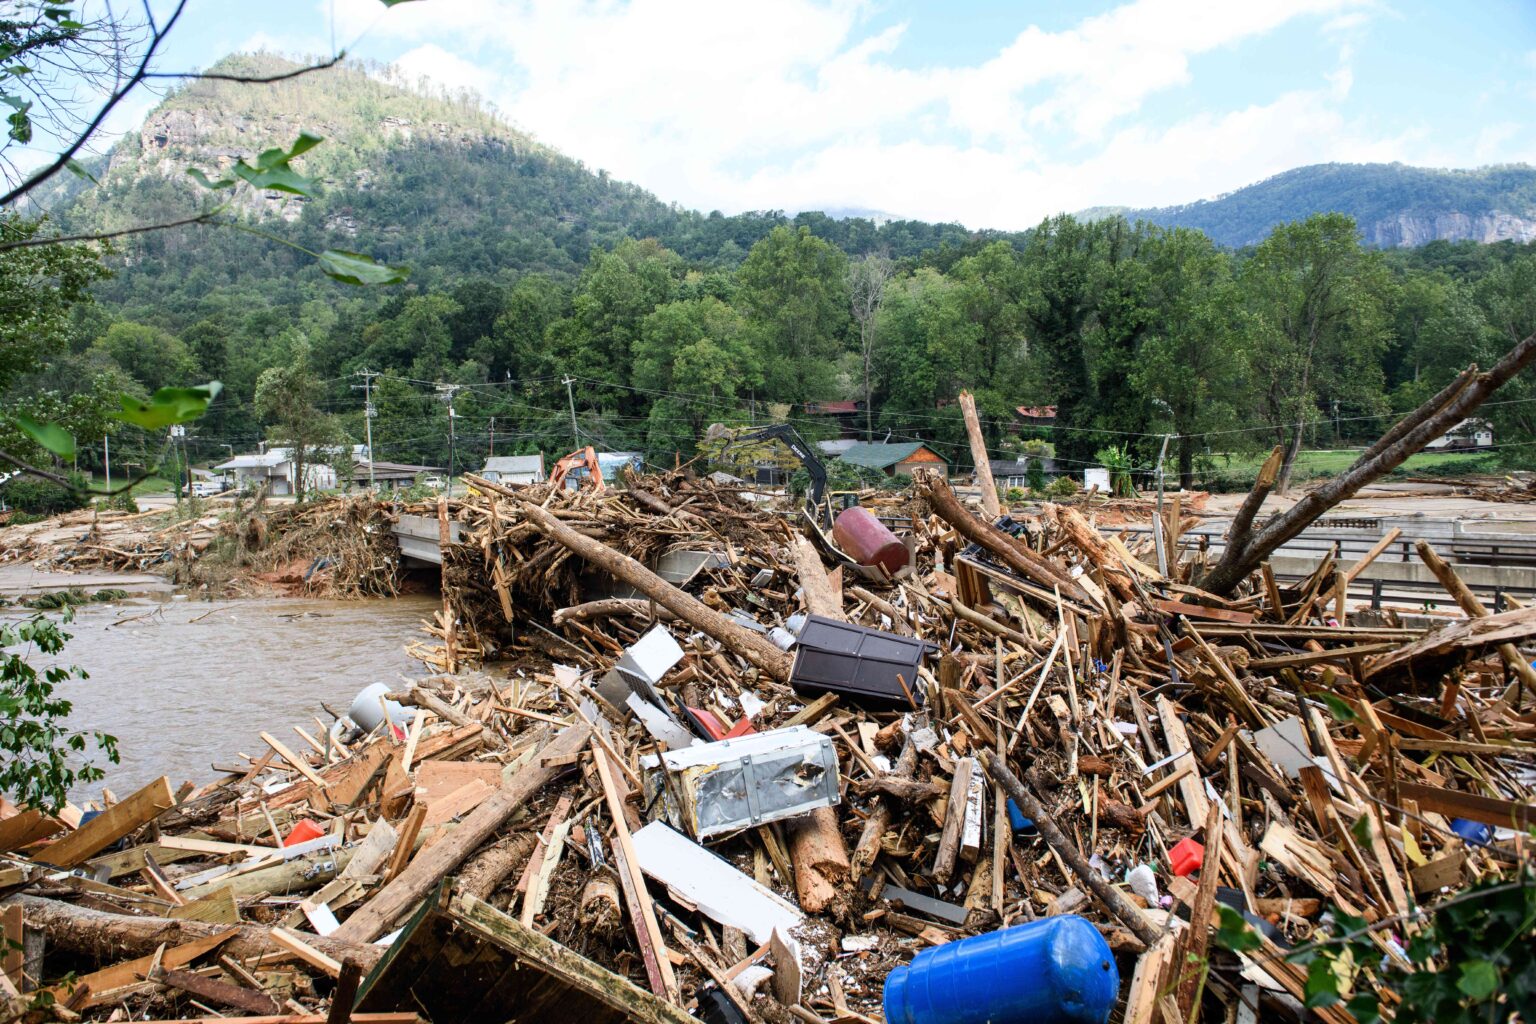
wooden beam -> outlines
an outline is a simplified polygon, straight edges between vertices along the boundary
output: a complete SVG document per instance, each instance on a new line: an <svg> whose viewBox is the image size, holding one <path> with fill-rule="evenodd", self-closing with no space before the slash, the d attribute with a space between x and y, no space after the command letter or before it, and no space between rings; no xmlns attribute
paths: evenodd
<svg viewBox="0 0 1536 1024"><path fill-rule="evenodd" d="M92 819L75 831L37 854L36 859L56 867L71 868L82 863L103 849L149 822L174 805L174 798L168 778L163 776Z"/></svg>
<svg viewBox="0 0 1536 1024"><path fill-rule="evenodd" d="M968 390L961 390L958 398L965 424L975 469L976 484L981 489L983 507L989 519L995 521L1002 513L996 485L990 469L990 462L979 420L974 397Z"/></svg>

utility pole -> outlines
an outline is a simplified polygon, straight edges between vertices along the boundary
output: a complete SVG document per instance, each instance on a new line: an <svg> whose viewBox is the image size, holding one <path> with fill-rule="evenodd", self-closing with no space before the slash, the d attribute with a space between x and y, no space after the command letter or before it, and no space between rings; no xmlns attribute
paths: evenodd
<svg viewBox="0 0 1536 1024"><path fill-rule="evenodd" d="M369 466L369 491L375 490L374 469L374 456L371 439L371 420L376 416L376 410L371 400L371 380L379 374L364 370L358 371L357 375L362 377L364 382L361 387L365 392L365 441ZM352 385L353 390L357 389L359 385Z"/></svg>
<svg viewBox="0 0 1536 1024"><path fill-rule="evenodd" d="M1162 443L1155 470L1157 489L1157 498L1154 522L1154 541L1158 559L1159 573L1166 578L1169 570L1164 541L1163 506L1164 490L1164 463L1169 443L1173 435L1165 433Z"/></svg>
<svg viewBox="0 0 1536 1024"><path fill-rule="evenodd" d="M104 447L104 456L106 480L106 490L111 491L111 473L110 450L109 435L104 435L103 439Z"/></svg>
<svg viewBox="0 0 1536 1024"><path fill-rule="evenodd" d="M581 448L581 442L574 404L572 386L574 378L567 376L563 380L567 390L573 437L573 445L577 448Z"/></svg>
<svg viewBox="0 0 1536 1024"><path fill-rule="evenodd" d="M463 386L454 384L437 384L436 388L440 396L444 398L447 405L449 433L448 469L447 490L450 498L452 494L453 479L455 464L456 430L455 424L456 412L453 403L455 395Z"/></svg>
<svg viewBox="0 0 1536 1024"><path fill-rule="evenodd" d="M488 459L494 457L495 416L491 415L489 421L488 439L489 445Z"/></svg>

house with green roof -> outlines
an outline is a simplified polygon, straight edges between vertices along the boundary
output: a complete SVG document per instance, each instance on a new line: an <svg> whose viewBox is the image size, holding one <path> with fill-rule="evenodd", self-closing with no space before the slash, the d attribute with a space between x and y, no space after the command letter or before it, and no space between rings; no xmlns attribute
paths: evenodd
<svg viewBox="0 0 1536 1024"><path fill-rule="evenodd" d="M948 477L947 461L921 441L898 443L862 443L851 446L839 456L842 461L863 469L879 470L889 476L898 474L913 475L920 470Z"/></svg>

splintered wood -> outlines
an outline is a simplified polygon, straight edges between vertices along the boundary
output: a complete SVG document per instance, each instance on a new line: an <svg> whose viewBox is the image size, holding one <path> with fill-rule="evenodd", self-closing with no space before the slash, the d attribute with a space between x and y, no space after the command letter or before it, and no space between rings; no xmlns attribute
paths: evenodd
<svg viewBox="0 0 1536 1024"><path fill-rule="evenodd" d="M1536 610L1488 611L1433 548L1419 551L1465 619L1354 612L1347 583L1399 539L1392 534L1350 566L1326 556L1307 578L1283 581L1265 564L1218 595L1202 586L1206 555L1178 544L1199 502L1171 500L1162 552L1119 525L1152 509L1132 501L974 508L941 480L858 498L910 545L913 564L895 577L854 563L828 541L829 524L768 508L684 469L579 489L515 488L469 476L470 495L406 509L431 523L440 545L443 606L411 649L428 673L393 686L389 698L413 708L407 729L313 722L269 733L218 782L175 791L167 778L99 807L46 810L0 804L0 914L6 1006L50 985L68 1014L167 1018L223 1010L321 1020L504 1019L681 1021L719 1011L753 1022L878 1020L886 977L923 948L1074 913L1102 935L1123 984L1109 1017L1134 1022L1295 1018L1309 975L1285 951L1328 938L1338 914L1363 918L1380 956L1353 966L1353 989L1377 993L1384 1018L1399 1004L1400 942L1470 886L1529 881L1536 687L1529 671ZM266 527L378 522L381 507L318 503L302 513L273 513ZM1240 957L1217 942L1226 907L1245 915L1263 947ZM803 612L841 641L794 636ZM453 963L486 968L471 992ZM61 988L58 975L84 964L81 987ZM1319 1015L1340 1024L1353 1018L1338 1004Z"/></svg>

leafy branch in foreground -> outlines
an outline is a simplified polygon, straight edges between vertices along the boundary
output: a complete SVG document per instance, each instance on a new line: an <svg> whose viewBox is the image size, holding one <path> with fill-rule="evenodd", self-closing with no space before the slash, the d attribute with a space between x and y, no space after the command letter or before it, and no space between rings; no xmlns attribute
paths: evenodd
<svg viewBox="0 0 1536 1024"><path fill-rule="evenodd" d="M1307 968L1306 1007L1314 1010L1340 1004L1361 1024L1390 1019L1399 1024L1454 1024L1530 1018L1536 1010L1536 869L1526 864L1514 879L1484 878L1460 894L1411 916L1422 920L1385 919L1374 922L1334 910L1331 925L1313 941L1287 952L1286 958ZM1262 942L1236 911L1219 905L1220 926L1212 941L1233 952L1255 954ZM1407 939L1399 957L1386 956L1372 935L1398 925ZM1393 990L1401 999L1392 1015L1384 1018L1377 986Z"/></svg>
<svg viewBox="0 0 1536 1024"><path fill-rule="evenodd" d="M55 693L59 686L73 679L84 680L89 676L79 667L54 665L39 672L22 656L33 651L49 657L60 652L70 637L57 623L40 614L21 622L0 624L0 730L0 749L8 755L0 760L0 790L19 804L54 813L66 802L68 790L76 785L100 780L105 772L89 759L76 766L70 760L95 749L114 765L120 761L115 738L99 731L75 731L64 728L63 721L71 712L71 702ZM66 610L62 621L71 621L73 612Z"/></svg>

